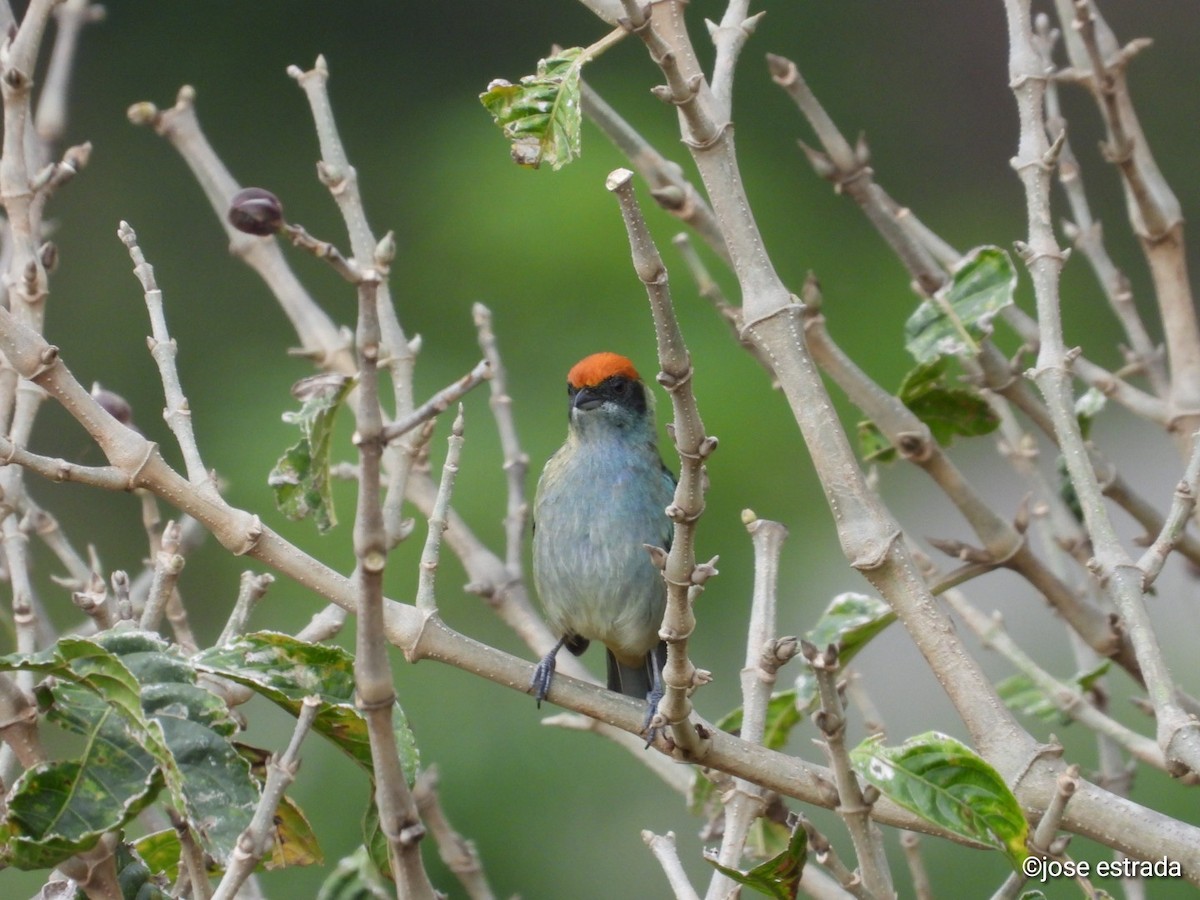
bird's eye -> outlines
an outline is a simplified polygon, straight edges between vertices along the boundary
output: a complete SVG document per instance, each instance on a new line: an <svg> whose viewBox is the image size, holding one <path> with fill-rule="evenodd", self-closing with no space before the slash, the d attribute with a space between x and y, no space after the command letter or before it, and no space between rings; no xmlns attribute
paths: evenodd
<svg viewBox="0 0 1200 900"><path fill-rule="evenodd" d="M617 380L613 382L612 388L614 392L619 395L622 395L628 392L629 388L629 382L624 380Z"/></svg>

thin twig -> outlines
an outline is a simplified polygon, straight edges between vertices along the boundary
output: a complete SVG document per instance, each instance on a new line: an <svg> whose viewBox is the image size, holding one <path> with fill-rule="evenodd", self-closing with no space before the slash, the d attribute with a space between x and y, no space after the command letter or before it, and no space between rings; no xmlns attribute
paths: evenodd
<svg viewBox="0 0 1200 900"><path fill-rule="evenodd" d="M71 544L56 518L26 495L22 498L20 511L28 524L29 529L41 539L67 571L68 577L53 576L56 582L62 586L76 590L83 589L89 582L92 572L91 568Z"/></svg>
<svg viewBox="0 0 1200 900"><path fill-rule="evenodd" d="M448 452L444 463L436 501L428 520L428 533L419 564L419 580L415 603L417 609L429 614L436 613L435 577L438 565L440 546L443 534L446 529L447 514L462 451L464 422L462 405L459 404L458 413L453 423L448 444Z"/></svg>
<svg viewBox="0 0 1200 900"><path fill-rule="evenodd" d="M268 286L299 337L303 354L325 368L350 375L355 371L348 331L338 328L298 280L290 268L276 239L250 235L237 230L227 221L228 204L241 187L218 158L202 131L195 111L195 90L185 85L179 91L173 108L161 110L149 102L141 102L129 107L128 117L135 124L149 126L169 140L196 177L229 240L231 253L256 271Z"/></svg>
<svg viewBox="0 0 1200 900"><path fill-rule="evenodd" d="M157 364L163 384L166 402L164 417L179 445L184 458L189 480L198 485L208 482L209 478L200 455L192 426L190 407L182 389L175 363L177 347L167 328L161 290L157 286L153 268L146 260L133 229L127 222L122 221L117 233L128 249L134 264L134 273L142 285L152 327L152 336L147 340L152 354Z"/></svg>
<svg viewBox="0 0 1200 900"><path fill-rule="evenodd" d="M104 7L90 4L90 0L66 0L54 9L57 28L55 40L37 106L36 129L38 136L45 145L50 146L60 139L65 131L67 118L67 99L78 43L78 36L85 25L100 21L104 16Z"/></svg>
<svg viewBox="0 0 1200 900"><path fill-rule="evenodd" d="M294 780L299 767L299 751L315 720L320 707L320 700L316 697L307 697L303 700L290 742L282 755L271 759L267 767L267 776L260 799L250 822L238 838L227 868L213 895L213 900L235 900L241 887L271 846L275 831L274 816L285 792Z"/></svg>
<svg viewBox="0 0 1200 900"><path fill-rule="evenodd" d="M491 363L484 358L471 371L453 383L440 390L424 403L405 416L384 426L382 436L385 444L397 439L419 425L443 413L472 389L492 377Z"/></svg>
<svg viewBox="0 0 1200 900"><path fill-rule="evenodd" d="M316 643L329 640L340 633L346 621L348 614L347 610L334 603L329 603L319 612L312 617L307 625L296 633L296 638L302 641Z"/></svg>
<svg viewBox="0 0 1200 900"><path fill-rule="evenodd" d="M177 834L180 846L180 881L186 880L190 885L189 896L201 900L212 900L212 887L208 877L204 852L193 832L187 817L168 807L168 812Z"/></svg>
<svg viewBox="0 0 1200 900"><path fill-rule="evenodd" d="M1200 727L1177 703L1174 683L1143 600L1143 573L1133 563L1121 545L1104 504L1096 474L1087 453L1075 412L1060 312L1059 277L1064 260L1054 235L1049 214L1050 174L1058 151L1047 139L1044 116L1045 72L1034 45L1028 0L1005 0L1010 42L1010 82L1016 99L1021 127L1017 155L1012 162L1025 188L1028 217L1028 242L1019 248L1033 280L1040 328L1040 345L1034 377L1047 405L1063 456L1082 508L1095 553L1095 571L1124 621L1157 716L1158 739L1174 774L1200 773Z"/></svg>
<svg viewBox="0 0 1200 900"><path fill-rule="evenodd" d="M799 819L808 836L808 847L816 862L825 867L844 890L859 900L883 900L868 889L860 876L845 865L826 836L814 826L808 818L800 814Z"/></svg>
<svg viewBox="0 0 1200 900"><path fill-rule="evenodd" d="M781 523L760 519L747 509L743 514L743 521L751 537L755 562L754 586L744 665L741 672L742 706L741 738L754 743L762 743L765 729L767 708L778 668L787 660L776 655L777 589L780 552L788 531ZM724 793L724 831L716 859L723 866L733 868L742 856L749 829L766 807L768 791L742 779L733 779L732 789ZM710 900L728 896L735 886L731 879L717 869L710 882L706 897ZM796 652L794 641L790 652Z"/></svg>
<svg viewBox="0 0 1200 900"><path fill-rule="evenodd" d="M676 746L695 758L703 757L703 743L689 719L692 709L691 692L707 678L698 672L688 656L688 640L696 626L693 605L708 578L715 573L715 559L697 566L695 554L695 525L704 508L705 475L704 462L717 446L717 440L705 434L691 384L693 368L673 309L667 283L667 273L645 223L632 186L633 172L620 168L609 175L605 186L617 196L628 234L635 272L646 288L655 324L660 370L658 381L670 394L675 418L672 433L680 459L680 474L673 501L666 513L674 523L674 533L669 552L659 559L667 585L667 606L660 634L667 643L667 661L663 672L664 694L657 713L670 728Z"/></svg>
<svg viewBox="0 0 1200 900"><path fill-rule="evenodd" d="M704 197L684 175L680 166L662 155L592 88L585 81L581 91L581 108L583 113L604 133L648 184L651 195L662 209L687 224L719 258L729 263L728 249L712 211Z"/></svg>
<svg viewBox="0 0 1200 900"><path fill-rule="evenodd" d="M337 204L347 227L353 258L360 269L366 267L376 252L377 242L368 223L358 184L357 173L347 156L338 131L327 89L329 71L324 56L318 56L312 69L305 71L296 66L289 66L287 72L303 89L310 105L321 151L318 174ZM378 317L381 343L380 362L391 374L396 417L402 417L412 410L413 374L415 351L406 337L395 312L387 283L377 285Z"/></svg>
<svg viewBox="0 0 1200 900"><path fill-rule="evenodd" d="M872 799L879 794L872 789L873 798L860 787L851 761L845 739L846 725L845 709L837 679L840 663L836 644L821 649L807 641L801 641L801 652L814 674L820 700L820 708L813 719L824 739L823 746L829 758L839 793L839 813L849 832L859 864L859 871L863 886L870 894L881 898L895 895L880 832L871 820Z"/></svg>
<svg viewBox="0 0 1200 900"><path fill-rule="evenodd" d="M1170 553L1179 543L1196 507L1197 494L1200 489L1200 435L1193 435L1191 456L1180 481L1176 486L1173 501L1161 531L1136 564L1144 573L1144 583L1147 588L1156 580Z"/></svg>
<svg viewBox="0 0 1200 900"><path fill-rule="evenodd" d="M245 633L249 617L254 607L264 596L274 581L274 576L268 573L258 573L246 571L241 574L238 596L222 631L214 646L223 646Z"/></svg>
<svg viewBox="0 0 1200 900"><path fill-rule="evenodd" d="M669 885L676 900L699 900L699 896L691 885L681 863L676 849L674 831L659 835L644 829L641 834L643 842L648 846L663 869Z"/></svg>
<svg viewBox="0 0 1200 900"><path fill-rule="evenodd" d="M491 375L489 404L495 421L503 456L503 468L508 486L505 519L505 566L513 580L520 580L523 576L522 559L530 508L525 493L525 480L529 464L529 457L521 448L512 411L513 402L507 387L507 375L493 328L491 310L482 303L475 303L471 309L480 347L490 367Z"/></svg>
<svg viewBox="0 0 1200 900"><path fill-rule="evenodd" d="M768 53L768 63L773 80L786 91L809 122L825 150L821 152L800 144L810 162L821 176L834 183L836 189L852 197L912 274L921 293L931 297L947 280L947 274L910 228L899 220L898 209L874 182L865 140L861 138L854 148L847 142L800 74L794 62Z"/></svg>
<svg viewBox="0 0 1200 900"><path fill-rule="evenodd" d="M912 881L913 893L915 900L934 900L935 895L920 850L920 836L914 832L908 831L902 831L899 840Z"/></svg>
<svg viewBox="0 0 1200 900"><path fill-rule="evenodd" d="M413 785L413 793L423 820L428 826L438 848L440 858L463 887L470 900L491 900L494 896L484 873L480 856L473 842L462 837L451 825L441 805L438 793L438 772L436 766L430 766L419 774Z"/></svg>
<svg viewBox="0 0 1200 900"><path fill-rule="evenodd" d="M179 541L179 526L174 522L169 522L163 533L162 548L154 557L154 574L149 593L138 626L144 630L154 630L158 628L178 578L185 564L185 558L178 553Z"/></svg>
<svg viewBox="0 0 1200 900"><path fill-rule="evenodd" d="M84 614L89 616L94 622L97 631L103 631L111 627L115 622L115 610L110 600L110 596L104 581L99 575L94 573L86 589L72 592L72 601Z"/></svg>
<svg viewBox="0 0 1200 900"><path fill-rule="evenodd" d="M382 412L380 406L378 360L382 348L378 314L377 290L386 271L387 260L376 259L383 272L365 268L358 289L359 300L356 339L360 377L355 443L359 451L360 475L353 539L357 563L354 579L357 597L355 676L357 702L366 719L376 785L375 798L381 831L387 842L392 873L400 896L432 900L436 896L420 857L420 841L425 832L400 763L393 722L396 700L384 626L383 576L387 558L387 538L381 507Z"/></svg>

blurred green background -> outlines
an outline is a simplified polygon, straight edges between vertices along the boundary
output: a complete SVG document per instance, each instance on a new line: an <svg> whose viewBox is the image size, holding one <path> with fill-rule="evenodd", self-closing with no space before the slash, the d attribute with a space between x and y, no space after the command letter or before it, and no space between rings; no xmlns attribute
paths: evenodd
<svg viewBox="0 0 1200 900"><path fill-rule="evenodd" d="M204 459L229 483L228 498L343 572L353 567L348 526L320 539L310 523L290 524L275 512L265 475L294 435L279 415L293 406L288 387L310 370L286 352L297 342L261 282L228 255L223 233L182 161L161 138L126 123L125 108L143 99L167 108L182 84L194 85L202 125L238 181L275 190L293 221L345 247L337 210L313 174L317 151L305 99L284 68L327 56L334 107L376 231L394 229L400 247L391 283L402 324L425 341L416 379L422 397L469 369L479 356L469 310L477 300L492 307L523 443L532 460L529 485L564 434L563 379L572 362L600 348L629 354L648 378L655 370L653 328L605 175L624 162L595 129L585 126L583 159L559 173L519 170L477 98L491 78L526 75L553 44L589 45L607 30L576 2L413 4L268 0L146 3L113 0L103 23L86 30L79 52L68 142L93 141L92 163L50 205L62 262L52 281L46 331L81 382L100 381L132 402L139 427L179 459L161 416L161 387L145 346L146 312L116 225L128 219L159 276ZM878 181L959 249L1025 237L1023 194L1007 163L1016 146L1016 117L1007 79L1005 22L1001 2L773 2L743 56L734 100L737 141L748 192L778 270L796 291L809 269L821 277L831 333L884 386L895 387L908 366L899 334L915 303L905 274L853 205L812 174L794 140L812 138L763 65L766 51L792 57L848 137L867 131ZM398 689L428 763L438 764L448 816L477 846L496 892L534 898L662 897L669 889L638 833L673 830L696 884L707 878L694 816L629 754L596 738L543 727L531 698L432 663L411 667L396 659ZM695 385L707 429L720 438L698 548L702 557L720 554L720 573L699 601L693 659L716 676L695 702L713 720L737 704L752 567L740 513L746 507L791 529L783 560L781 633L802 633L834 593L866 587L843 563L832 522L785 404L696 293L668 243L676 222L648 210L671 272L676 305L696 364ZM1193 2L1109 3L1102 7L1122 39L1149 34L1157 43L1132 66L1135 97L1162 167L1189 214L1200 200L1193 159L1200 108L1193 65L1200 27ZM332 863L356 846L368 787L360 774L314 737L293 793L318 829L328 866L264 875L270 897L310 897ZM956 717L903 634L893 628L860 661L894 740L931 727L963 736ZM34 482L30 488L79 546L94 544L106 568L138 570L146 550L135 499ZM587 69L588 80L659 147L691 171L669 111L648 94L660 78L639 42L626 41ZM454 503L485 542L500 549L505 499L500 456L484 390L467 398L467 444ZM1112 249L1149 313L1149 283L1126 229L1115 174L1100 160L1098 115L1077 89L1065 97L1074 142ZM245 566L210 541L190 558L180 585L204 642L217 637ZM1117 414L1098 437L1149 497L1164 502L1180 467L1167 443ZM1116 330L1081 258L1065 274L1067 339L1110 367L1119 365ZM995 574L974 592L984 606L1002 606L1019 638L1042 641L1043 662L1063 675L1073 670L1055 630L1022 582ZM467 634L527 658L531 655L463 585L461 567L445 552L438 582L442 617ZM916 474L885 470L880 487L915 535L965 536L957 515ZM941 896L983 896L1005 876L1002 858L926 842L928 863ZM1172 571L1156 615L1181 643L1169 648L1193 691L1198 680L1186 636L1195 634L1194 586ZM47 406L37 424L36 449L98 465L101 455L62 411ZM320 607L314 595L280 580L257 611L252 625L295 631ZM1023 490L984 440L955 451L1007 515ZM352 323L354 294L312 258L288 253L301 277L336 321ZM424 524L390 561L388 595L411 599ZM1140 777L1135 796L1194 822L1196 809L1156 776ZM250 739L279 750L290 727L280 713L258 708ZM710 58L701 17L720 19L722 4L695 1L689 11L702 54ZM44 580L45 601L62 627L75 621L70 601ZM11 871L0 876L5 897L32 894L36 881ZM463 895L429 845L425 854L440 889ZM807 725L793 742L796 752L820 761ZM1091 742L1068 731L1064 737L1089 764ZM1151 896L1185 896L1183 885L1152 884ZM338 489L343 522L352 518L352 491ZM434 439L435 466L444 454L446 422ZM836 820L816 816L842 847ZM1075 846L1083 858L1102 859L1102 850ZM858 418L835 396L849 428Z"/></svg>

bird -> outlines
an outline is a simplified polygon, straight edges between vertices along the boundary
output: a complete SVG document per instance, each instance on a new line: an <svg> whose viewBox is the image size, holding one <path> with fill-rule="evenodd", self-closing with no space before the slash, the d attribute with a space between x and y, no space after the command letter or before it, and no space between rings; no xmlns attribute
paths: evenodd
<svg viewBox="0 0 1200 900"><path fill-rule="evenodd" d="M648 548L670 549L673 525L665 510L673 501L676 479L661 459L657 446L653 396L628 358L613 352L596 352L572 366L567 376L568 426L565 443L549 458L540 477L534 501L532 564L535 586L550 627L560 640L537 665L529 689L540 703L547 696L554 673L557 653L564 646L575 655L582 654L593 640L606 647L608 689L647 701L646 733L662 695L662 670L666 657L666 644L658 637L666 602L666 583Z"/></svg>

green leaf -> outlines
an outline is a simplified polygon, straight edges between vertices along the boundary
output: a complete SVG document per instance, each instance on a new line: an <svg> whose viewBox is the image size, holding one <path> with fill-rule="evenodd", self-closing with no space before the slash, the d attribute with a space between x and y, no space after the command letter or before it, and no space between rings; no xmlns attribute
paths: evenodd
<svg viewBox="0 0 1200 900"><path fill-rule="evenodd" d="M1049 722L1054 721L1064 725L1069 724L1073 719L1069 714L1059 709L1048 695L1026 675L1019 673L1003 680L996 685L997 693L1010 709ZM1092 689L1097 680L1107 672L1112 661L1106 659L1092 669L1078 673L1071 678L1070 682L1079 690L1085 693Z"/></svg>
<svg viewBox="0 0 1200 900"><path fill-rule="evenodd" d="M364 847L369 861L377 875L388 880L393 880L390 863L389 846L387 839L380 826L378 810L375 800L374 792L372 792L371 800L364 813L361 823L361 830L364 842Z"/></svg>
<svg viewBox="0 0 1200 900"><path fill-rule="evenodd" d="M738 883L777 900L796 900L799 884L807 858L807 833L801 824L795 824L787 848L776 856L745 872L725 866L717 862L713 855L705 853L705 859L723 874Z"/></svg>
<svg viewBox="0 0 1200 900"><path fill-rule="evenodd" d="M876 636L895 620L896 616L886 602L873 596L847 591L834 597L806 637L812 643L820 648L833 644L838 646L840 663L845 665ZM816 682L811 670L805 668L795 681L796 707L802 714L814 708L818 700Z"/></svg>
<svg viewBox="0 0 1200 900"><path fill-rule="evenodd" d="M920 365L906 376L900 388L901 399L930 429L938 445L949 446L956 436L970 437L988 434L999 427L999 418L975 389L963 386L952 386L946 377L947 359L943 358L939 361Z"/></svg>
<svg viewBox="0 0 1200 900"><path fill-rule="evenodd" d="M147 716L159 725L170 757L167 769L178 773L178 787L175 793L206 850L221 865L226 864L239 835L248 825L261 795L250 774L250 767L228 740L238 729L223 700L197 684L196 670L191 663L155 634L144 632L109 632L97 637L97 642L117 653L142 684L141 705ZM168 785L177 782L168 775Z"/></svg>
<svg viewBox="0 0 1200 900"><path fill-rule="evenodd" d="M33 770L3 824L14 865L40 858L39 867L56 854L77 852L93 844L100 834L120 827L152 800L165 783L174 806L191 821L205 850L222 864L227 859L258 802L258 790L249 777L249 765L240 759L226 738L237 729L222 701L196 684L196 673L181 656L155 634L134 631L107 632L90 640L68 637L40 654L0 658L0 669L19 668L54 676L35 689L39 703L53 722L86 738L84 756L74 760L50 763Z"/></svg>
<svg viewBox="0 0 1200 900"><path fill-rule="evenodd" d="M116 849L116 862L118 877L118 882L123 900L169 900L170 895L163 889L169 885L161 883L152 870L128 843L122 842Z"/></svg>
<svg viewBox="0 0 1200 900"><path fill-rule="evenodd" d="M25 772L14 787L0 830L5 862L21 868L46 868L93 846L103 833L123 826L151 801L162 787L172 762L159 728L144 716L140 703L138 682L122 661L95 642L66 636L53 646L36 654L14 654L0 658L0 671L26 670L53 677L36 688L37 700L56 724L87 738L82 758L44 763Z"/></svg>
<svg viewBox="0 0 1200 900"><path fill-rule="evenodd" d="M316 900L388 900L395 897L395 889L387 887L372 864L364 847L359 847L355 852L339 861L335 871L328 876L319 890Z"/></svg>
<svg viewBox="0 0 1200 900"><path fill-rule="evenodd" d="M80 638L64 637L51 647L33 654L11 654L0 658L0 671L28 671L83 685L103 697L131 718L141 718L140 687L135 677L117 657L96 642Z"/></svg>
<svg viewBox="0 0 1200 900"><path fill-rule="evenodd" d="M328 531L337 523L332 498L330 469L333 428L337 412L356 382L350 377L328 373L304 378L292 387L293 396L302 402L301 410L284 414L283 421L299 426L301 433L301 440L285 452L268 475L268 484L274 490L277 507L290 519L300 520L312 515L321 534Z"/></svg>
<svg viewBox="0 0 1200 900"><path fill-rule="evenodd" d="M134 842L134 849L151 871L163 875L172 882L178 877L181 848L178 833L172 827L143 836Z"/></svg>
<svg viewBox="0 0 1200 900"><path fill-rule="evenodd" d="M1012 303L1017 281L1016 271L1007 252L995 246L982 246L968 253L953 273L951 281L929 300L923 301L907 322L905 328L906 347L918 362L925 363L943 355L974 356L978 351L978 343L992 333L991 322L994 316Z"/></svg>
<svg viewBox="0 0 1200 900"><path fill-rule="evenodd" d="M354 660L349 653L337 646L307 643L285 634L264 631L245 635L225 645L207 649L192 659L197 669L235 681L252 689L297 716L305 696L317 696L321 702L313 727L369 772L373 771L366 722L355 705ZM394 728L405 774L411 785L419 764L419 754L414 736L398 703L393 710Z"/></svg>
<svg viewBox="0 0 1200 900"><path fill-rule="evenodd" d="M928 732L908 740L896 747L884 747L881 735L868 738L851 752L851 761L859 775L875 786L888 798L922 818L961 836L1000 850L1017 870L1028 853L1025 845L1028 832L1028 824L1014 795L996 770L964 744L944 734Z"/></svg>
<svg viewBox="0 0 1200 900"><path fill-rule="evenodd" d="M792 728L801 721L802 715L797 709L795 703L796 696L794 691L784 691L773 694L768 701L765 722L763 745L769 749L778 750L784 746ZM742 707L737 707L716 723L721 730L735 734L739 733L742 726L743 712Z"/></svg>
<svg viewBox="0 0 1200 900"><path fill-rule="evenodd" d="M582 47L564 50L538 62L536 74L523 77L517 85L499 78L492 82L479 98L510 142L513 160L524 167L536 168L547 161L555 171L580 156L581 113L580 100L580 75L584 61Z"/></svg>
<svg viewBox="0 0 1200 900"><path fill-rule="evenodd" d="M223 866L228 862L240 834L249 824L260 797L257 786L250 777L248 765L229 742L201 723L164 715L159 718L169 747L183 776L188 818L196 830L205 849Z"/></svg>
<svg viewBox="0 0 1200 900"><path fill-rule="evenodd" d="M872 462L889 463L895 460L897 455L895 449L882 432L871 420L860 420L857 424L857 439L859 456L865 462Z"/></svg>

